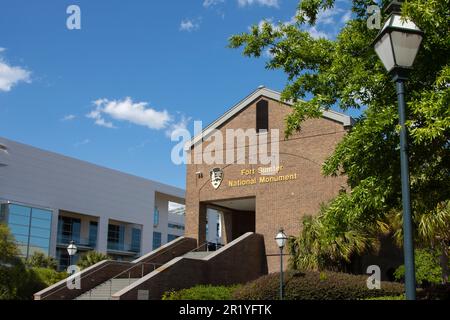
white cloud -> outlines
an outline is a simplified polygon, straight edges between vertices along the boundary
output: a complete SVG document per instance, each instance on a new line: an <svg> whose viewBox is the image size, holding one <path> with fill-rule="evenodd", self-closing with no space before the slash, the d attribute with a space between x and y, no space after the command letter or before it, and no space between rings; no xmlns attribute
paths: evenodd
<svg viewBox="0 0 450 320"><path fill-rule="evenodd" d="M218 5L219 4L224 3L225 0L204 0L203 2L203 6L206 8Z"/></svg>
<svg viewBox="0 0 450 320"><path fill-rule="evenodd" d="M122 100L116 100L100 99L93 102L95 109L88 113L87 117L95 120L97 125L109 128L115 128L114 124L110 121L106 120L105 115L113 119L121 121L127 121L137 125L145 126L151 129L159 130L167 127L171 120L171 115L165 110L161 112L149 107L147 102L133 102L131 98L128 97Z"/></svg>
<svg viewBox="0 0 450 320"><path fill-rule="evenodd" d="M352 11L350 10L348 10L343 16L341 20L341 22L346 23L350 20L352 15Z"/></svg>
<svg viewBox="0 0 450 320"><path fill-rule="evenodd" d="M187 130L187 127L189 123L191 120L191 118L185 117L183 114L180 119L176 122L171 123L169 127L166 131L166 136L170 137L169 138L173 135L176 135L180 133L180 131L184 131Z"/></svg>
<svg viewBox="0 0 450 320"><path fill-rule="evenodd" d="M20 82L31 83L31 72L21 67L17 66L12 66L10 65L0 57L0 91L8 92L16 85ZM3 48L0 48L0 53L4 52L7 49Z"/></svg>
<svg viewBox="0 0 450 320"><path fill-rule="evenodd" d="M257 4L261 6L263 6L279 8L279 0L238 0L238 3L239 7L251 6L252 5Z"/></svg>
<svg viewBox="0 0 450 320"><path fill-rule="evenodd" d="M179 30L181 31L185 31L190 32L197 30L200 28L200 23L197 21L199 20L191 19L185 19L181 21Z"/></svg>
<svg viewBox="0 0 450 320"><path fill-rule="evenodd" d="M329 35L326 33L322 31L318 30L317 29L315 26L311 26L313 27L309 27L306 31L312 36L310 37L317 39L322 38L329 39Z"/></svg>
<svg viewBox="0 0 450 320"><path fill-rule="evenodd" d="M74 144L75 147L77 147L88 144L92 141L89 139L85 139L81 141Z"/></svg>
<svg viewBox="0 0 450 320"><path fill-rule="evenodd" d="M61 121L70 121L75 119L76 117L75 115L69 114L71 115L67 115L62 118Z"/></svg>

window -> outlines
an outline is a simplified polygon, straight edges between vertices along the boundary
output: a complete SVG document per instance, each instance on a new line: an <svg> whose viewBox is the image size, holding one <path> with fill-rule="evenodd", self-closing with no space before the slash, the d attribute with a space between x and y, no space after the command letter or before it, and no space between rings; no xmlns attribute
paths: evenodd
<svg viewBox="0 0 450 320"><path fill-rule="evenodd" d="M159 232L153 232L153 250L157 249L157 248L161 247L161 239L162 241L161 233Z"/></svg>
<svg viewBox="0 0 450 320"><path fill-rule="evenodd" d="M257 133L263 132L267 132L268 130L269 125L268 120L268 101L266 100L262 100L257 103L256 108L256 129Z"/></svg>
<svg viewBox="0 0 450 320"><path fill-rule="evenodd" d="M167 242L170 242L178 238L179 238L179 236L170 234L168 234Z"/></svg>
<svg viewBox="0 0 450 320"><path fill-rule="evenodd" d="M132 232L131 247L131 251L140 253L141 241L141 230L133 227Z"/></svg>
<svg viewBox="0 0 450 320"><path fill-rule="evenodd" d="M96 247L98 228L98 223L94 221L91 221L89 225L89 246L94 248Z"/></svg>
<svg viewBox="0 0 450 320"><path fill-rule="evenodd" d="M108 229L108 249L115 250L124 250L124 236L125 230L124 226L121 225L117 225L109 224Z"/></svg>
<svg viewBox="0 0 450 320"><path fill-rule="evenodd" d="M58 235L57 239L58 243L63 244L69 244L73 239L76 243L80 243L81 224L81 220L79 219L68 217L60 216L58 220Z"/></svg>
<svg viewBox="0 0 450 320"><path fill-rule="evenodd" d="M155 207L154 210L154 217L153 215L154 222L154 226L158 226L159 222L159 211L157 207Z"/></svg>
<svg viewBox="0 0 450 320"><path fill-rule="evenodd" d="M170 223L168 224L168 228L170 228L180 230L185 230L185 227L182 225L181 224Z"/></svg>
<svg viewBox="0 0 450 320"><path fill-rule="evenodd" d="M35 252L41 252L47 255L49 254L51 227L52 211L13 204L9 204L8 207L8 225L20 251L21 255L27 258ZM6 217L6 208L4 206L3 210Z"/></svg>

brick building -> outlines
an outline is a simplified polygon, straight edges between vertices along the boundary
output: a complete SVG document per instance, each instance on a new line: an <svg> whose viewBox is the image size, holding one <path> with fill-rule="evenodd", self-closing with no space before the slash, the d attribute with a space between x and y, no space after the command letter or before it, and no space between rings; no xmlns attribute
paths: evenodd
<svg viewBox="0 0 450 320"><path fill-rule="evenodd" d="M301 216L317 214L321 204L330 201L346 183L344 177L324 177L321 173L321 168L324 161L334 150L352 124L352 119L344 114L332 111L323 111L323 118L304 121L300 132L296 133L288 139L284 139L285 118L292 110L288 103L280 102L280 93L260 87L214 122L193 139L187 147L191 162L187 166L186 191L186 237L197 239L199 246L206 241L206 220L208 209L220 212L223 244L228 243L247 232L255 232L264 236L265 248L269 272L277 271L279 262L279 251L273 238L281 226L288 235L298 235L301 225ZM227 164L208 164L196 160L201 155L209 150L208 145L214 142L213 135L219 131L226 137L228 129L256 129L258 139L267 134L268 149L273 151L273 129L279 129L279 162L276 166L260 163L260 157L256 163L249 159L249 152L254 142L247 138L244 145L223 146L223 154L235 153L235 161ZM237 155L240 147L245 149L245 164ZM212 182L211 175L218 178Z"/></svg>

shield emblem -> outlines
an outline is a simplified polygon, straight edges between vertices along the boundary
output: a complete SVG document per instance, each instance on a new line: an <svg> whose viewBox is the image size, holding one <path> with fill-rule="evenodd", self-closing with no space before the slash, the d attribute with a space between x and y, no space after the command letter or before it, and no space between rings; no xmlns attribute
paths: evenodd
<svg viewBox="0 0 450 320"><path fill-rule="evenodd" d="M210 171L210 175L211 183L214 188L214 189L218 189L220 186L223 180L223 171L219 168L215 168Z"/></svg>

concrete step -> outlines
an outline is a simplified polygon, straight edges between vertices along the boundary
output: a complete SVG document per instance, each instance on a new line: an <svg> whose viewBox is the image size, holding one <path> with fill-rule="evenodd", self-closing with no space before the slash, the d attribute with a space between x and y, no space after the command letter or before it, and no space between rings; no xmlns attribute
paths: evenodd
<svg viewBox="0 0 450 320"><path fill-rule="evenodd" d="M119 291L133 283L139 279L137 278L124 278L122 279L117 279L109 280L101 284L89 291L74 299L76 300L111 300L111 295Z"/></svg>
<svg viewBox="0 0 450 320"><path fill-rule="evenodd" d="M207 251L202 251L200 252L191 252L184 255L185 258L194 259L202 259L208 256L213 253L213 251L205 252Z"/></svg>

